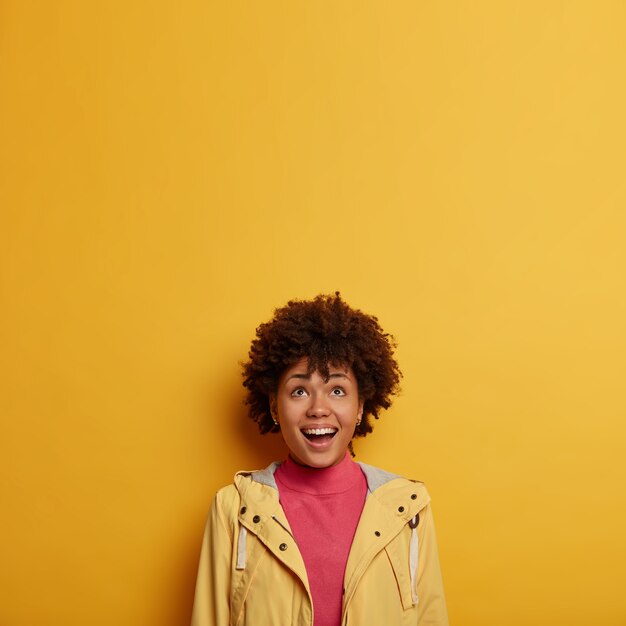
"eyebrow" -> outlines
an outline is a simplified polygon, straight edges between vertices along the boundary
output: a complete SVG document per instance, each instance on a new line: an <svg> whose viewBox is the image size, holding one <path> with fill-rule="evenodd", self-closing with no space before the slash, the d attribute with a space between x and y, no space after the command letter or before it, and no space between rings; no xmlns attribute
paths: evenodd
<svg viewBox="0 0 626 626"><path fill-rule="evenodd" d="M297 373L290 376L287 380L294 379L303 379L308 380L312 377L308 374L299 374ZM350 380L347 374L339 372L335 373L330 373L328 379L336 378L344 378Z"/></svg>

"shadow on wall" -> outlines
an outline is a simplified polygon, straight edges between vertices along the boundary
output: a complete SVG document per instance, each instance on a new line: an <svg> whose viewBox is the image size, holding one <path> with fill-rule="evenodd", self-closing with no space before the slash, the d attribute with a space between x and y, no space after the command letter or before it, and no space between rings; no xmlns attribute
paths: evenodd
<svg viewBox="0 0 626 626"><path fill-rule="evenodd" d="M171 615L163 621L163 623L176 624L189 624L191 619L200 551L201 534L195 533L187 533L181 539L179 552L180 560L174 565L178 566L176 575L172 576L173 564L167 563L168 580L170 584L175 584L177 592L173 596L178 600L171 607Z"/></svg>
<svg viewBox="0 0 626 626"><path fill-rule="evenodd" d="M245 457L250 459L250 465L243 469L262 469L273 461L282 460L287 456L286 448L280 433L269 433L265 435L260 434L257 424L248 417L248 407L244 405L245 391L240 387L238 391L232 394L232 409L230 413L233 417L233 426L236 438L240 440L242 448L245 453Z"/></svg>
<svg viewBox="0 0 626 626"><path fill-rule="evenodd" d="M206 395L203 402L205 408L198 436L204 439L203 447L208 459L212 459L211 477L214 489L230 484L236 471L263 469L272 462L286 458L287 450L279 433L260 434L257 424L248 417L248 407L244 404L246 392L241 383L239 373L225 372L223 379L216 381L205 391ZM233 452L224 448L224 442L215 437L215 432L223 432L228 434L226 439Z"/></svg>

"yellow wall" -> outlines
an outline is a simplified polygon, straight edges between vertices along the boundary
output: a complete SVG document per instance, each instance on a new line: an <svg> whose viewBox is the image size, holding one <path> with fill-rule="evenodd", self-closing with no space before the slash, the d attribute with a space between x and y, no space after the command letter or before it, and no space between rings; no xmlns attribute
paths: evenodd
<svg viewBox="0 0 626 626"><path fill-rule="evenodd" d="M238 366L257 325L288 299L341 289L348 302L376 314L399 341L404 393L370 438L357 444L358 458L426 481L434 498L451 620L454 626L623 626L626 622L626 513L625 274L626 266L626 7L623 2L245 2L30 2L3 0L0 10L0 251L1 258L0 485L0 624L8 626L167 626L188 624L200 538L210 496L236 469L258 467L283 453L279 441L259 438L244 416Z"/></svg>

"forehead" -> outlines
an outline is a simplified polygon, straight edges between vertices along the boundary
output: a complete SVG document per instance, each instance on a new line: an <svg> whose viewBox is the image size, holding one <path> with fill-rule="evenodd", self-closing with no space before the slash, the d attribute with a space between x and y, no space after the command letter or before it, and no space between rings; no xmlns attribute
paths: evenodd
<svg viewBox="0 0 626 626"><path fill-rule="evenodd" d="M286 368L281 375L281 382L295 375L308 377L316 372L319 374L319 370L309 371L309 358L305 357ZM352 370L349 366L341 364L336 364L328 363L328 374L330 375L341 374L349 378L353 378Z"/></svg>

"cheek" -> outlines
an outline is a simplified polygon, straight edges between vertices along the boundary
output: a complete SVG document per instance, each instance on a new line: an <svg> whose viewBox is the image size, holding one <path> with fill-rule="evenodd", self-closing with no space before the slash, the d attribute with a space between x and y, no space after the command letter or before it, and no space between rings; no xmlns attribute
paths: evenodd
<svg viewBox="0 0 626 626"><path fill-rule="evenodd" d="M358 419L360 415L360 406L358 402L354 402L347 406L342 410L341 419L342 422L347 425L351 425L355 423Z"/></svg>
<svg viewBox="0 0 626 626"><path fill-rule="evenodd" d="M298 407L297 403L294 403L289 400L281 400L279 399L277 403L277 412L279 419L285 423L293 422L297 422L299 418L299 414Z"/></svg>

